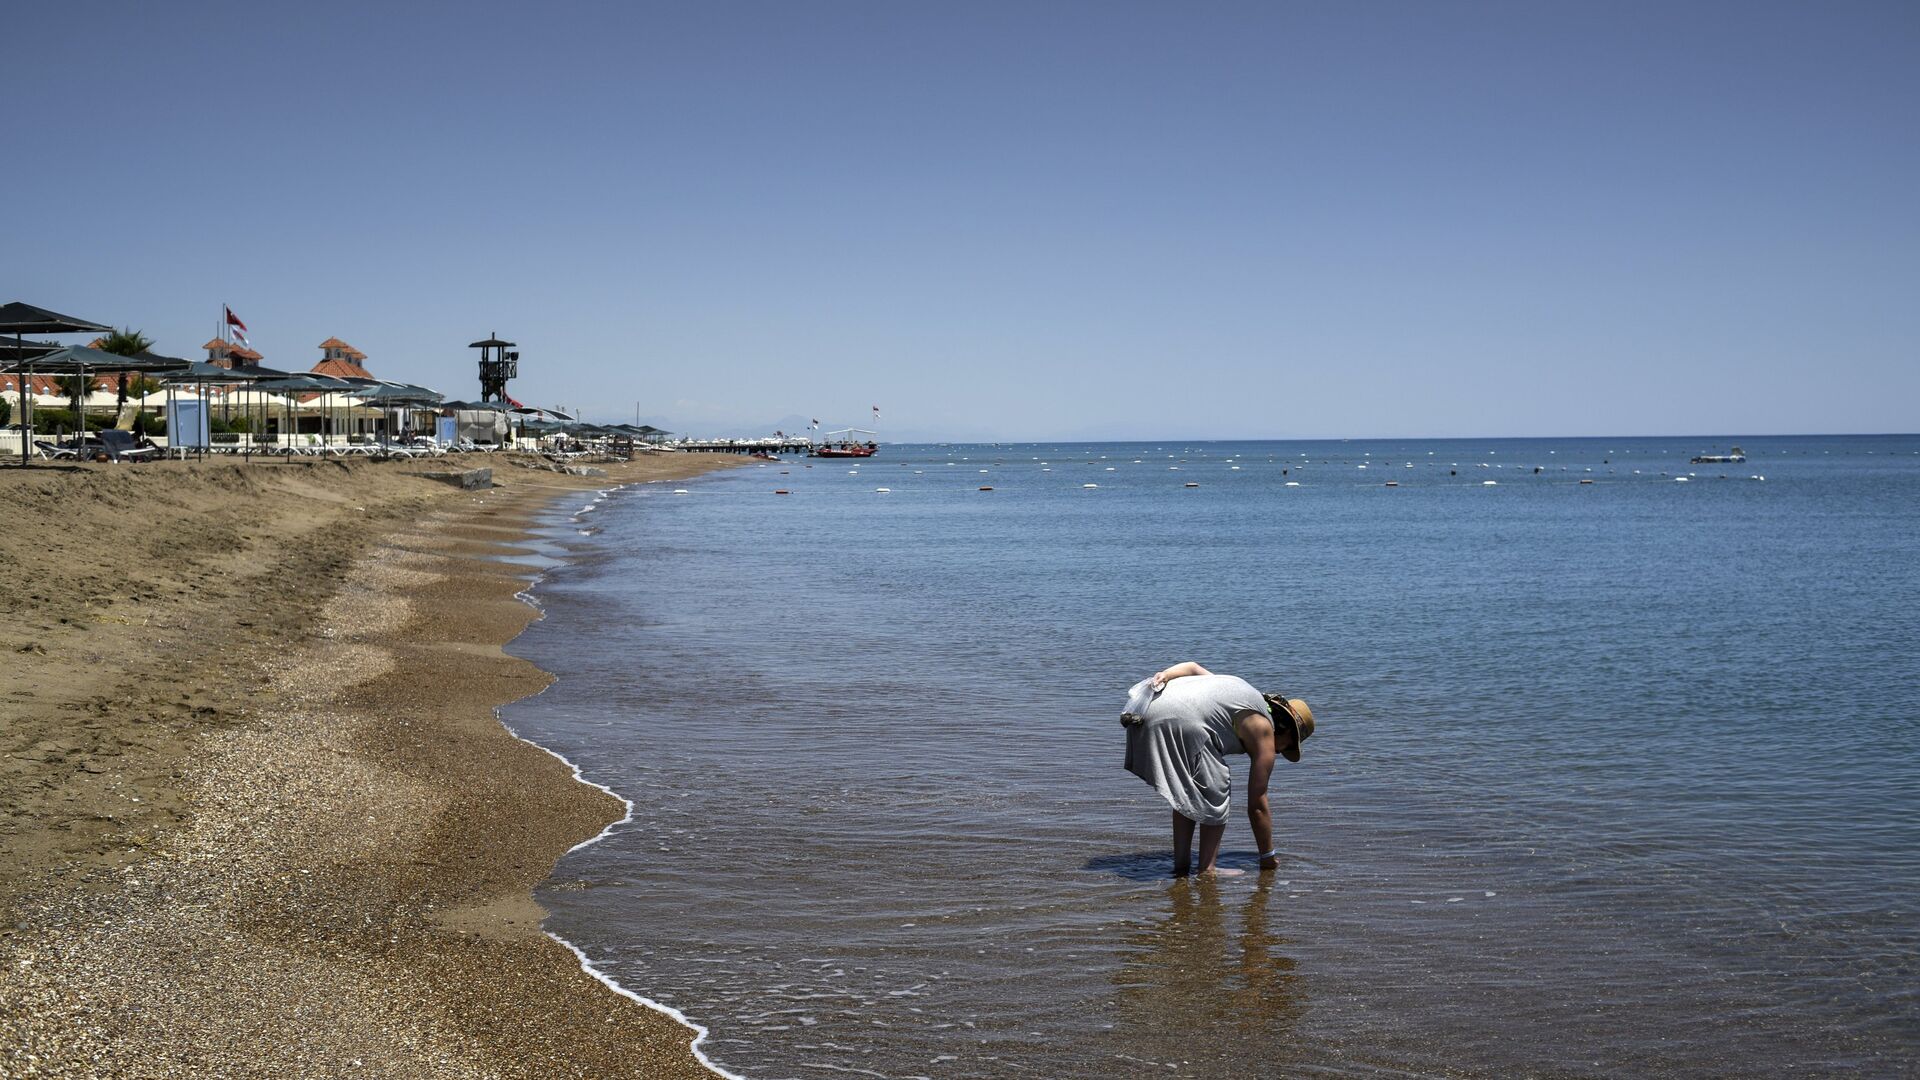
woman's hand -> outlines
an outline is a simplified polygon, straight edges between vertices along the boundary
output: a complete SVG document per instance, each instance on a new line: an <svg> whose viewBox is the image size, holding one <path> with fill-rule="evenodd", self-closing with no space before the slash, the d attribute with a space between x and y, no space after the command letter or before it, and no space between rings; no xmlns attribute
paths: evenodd
<svg viewBox="0 0 1920 1080"><path fill-rule="evenodd" d="M1198 675L1203 676L1212 674L1198 663L1189 661L1174 665L1155 673L1151 678L1153 689L1157 692L1163 688L1167 682L1177 678Z"/></svg>

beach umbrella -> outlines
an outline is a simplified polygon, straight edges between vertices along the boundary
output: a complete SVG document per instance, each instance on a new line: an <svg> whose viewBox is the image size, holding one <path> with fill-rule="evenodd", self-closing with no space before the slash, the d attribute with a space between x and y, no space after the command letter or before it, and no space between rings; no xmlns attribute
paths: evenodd
<svg viewBox="0 0 1920 1080"><path fill-rule="evenodd" d="M61 347L56 343L24 340L16 337L12 340L0 340L0 365L10 371L15 364L26 359L34 358L56 350Z"/></svg>
<svg viewBox="0 0 1920 1080"><path fill-rule="evenodd" d="M66 346L27 361L36 372L51 375L73 375L84 381L90 374L115 372L163 373L185 368L189 362L181 359L148 354L130 357L82 346ZM80 422L81 432L84 436L84 421Z"/></svg>
<svg viewBox="0 0 1920 1080"><path fill-rule="evenodd" d="M294 404L302 394L323 395L351 390L351 384L345 380L315 373L298 373L260 379L253 384L254 389L280 395L282 403L282 444L286 455L291 456L292 442L287 438L291 433Z"/></svg>
<svg viewBox="0 0 1920 1080"><path fill-rule="evenodd" d="M112 333L111 327L65 315L15 300L0 307L0 335L12 334L15 339L12 359L14 374L23 376L19 383L24 391L31 376L37 372L39 358L24 339L24 334L47 335ZM30 466L31 418L31 402L27 401L21 419L21 466Z"/></svg>
<svg viewBox="0 0 1920 1080"><path fill-rule="evenodd" d="M386 411L398 410L404 412L410 407L441 407L445 396L429 388L399 382L351 377L345 380L353 386L352 392L369 404ZM390 426L382 423L382 446L387 445Z"/></svg>
<svg viewBox="0 0 1920 1080"><path fill-rule="evenodd" d="M266 369L242 366L230 368L203 361L192 361L186 368L158 375L158 380L167 385L171 395L181 386L193 386L199 399L207 402L210 409L214 402L221 403L224 416L238 400L232 397L233 391L220 392L218 388L246 386L253 383L265 376ZM251 443L247 447L250 454Z"/></svg>

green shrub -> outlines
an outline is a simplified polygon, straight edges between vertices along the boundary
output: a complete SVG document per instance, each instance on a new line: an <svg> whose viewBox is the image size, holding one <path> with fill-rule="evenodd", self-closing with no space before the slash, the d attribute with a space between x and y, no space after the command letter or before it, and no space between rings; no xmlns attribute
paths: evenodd
<svg viewBox="0 0 1920 1080"><path fill-rule="evenodd" d="M10 400L5 398L0 398L0 426L3 426L11 422L12 404Z"/></svg>
<svg viewBox="0 0 1920 1080"><path fill-rule="evenodd" d="M36 433L47 434L62 431L70 433L77 430L72 409L40 407L33 410L32 421ZM113 426L113 418L93 415L88 415L86 419L87 426L91 431Z"/></svg>

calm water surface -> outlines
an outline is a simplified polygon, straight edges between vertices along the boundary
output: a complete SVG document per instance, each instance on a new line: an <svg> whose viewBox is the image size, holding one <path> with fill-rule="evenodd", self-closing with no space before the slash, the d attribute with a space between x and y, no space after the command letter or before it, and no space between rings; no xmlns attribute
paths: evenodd
<svg viewBox="0 0 1920 1080"><path fill-rule="evenodd" d="M1920 437L1745 438L1746 465L1688 465L1727 439L889 446L870 462L799 461L620 491L548 530L568 559L535 589L547 612L512 648L561 677L549 692L505 710L508 723L634 800L634 822L564 860L542 898L550 924L625 984L710 1026L712 1056L748 1078L1229 1077L1331 1074L1699 1075L1915 1071L1920 1039ZM1322 724L1300 765L1277 767L1273 795L1282 870L1197 885L1169 881L1168 813L1153 791L1123 771L1119 710L1130 682L1183 658L1310 700ZM1252 867L1249 834L1236 816L1223 863Z"/></svg>

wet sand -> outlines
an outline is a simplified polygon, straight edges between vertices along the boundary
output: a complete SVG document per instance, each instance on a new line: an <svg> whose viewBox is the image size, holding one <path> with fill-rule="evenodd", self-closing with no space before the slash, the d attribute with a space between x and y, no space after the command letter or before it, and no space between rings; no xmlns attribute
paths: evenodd
<svg viewBox="0 0 1920 1080"><path fill-rule="evenodd" d="M587 478L493 464L497 489L466 493L416 475L423 466L398 463L180 463L0 471L0 973L0 1075L21 1076L711 1077L690 1053L691 1029L606 989L543 932L531 891L563 852L622 814L617 799L574 781L563 762L507 734L491 710L548 685L546 673L501 651L535 613L517 598L521 569L498 560L558 495L624 483L679 479L735 462L719 456L658 455Z"/></svg>

